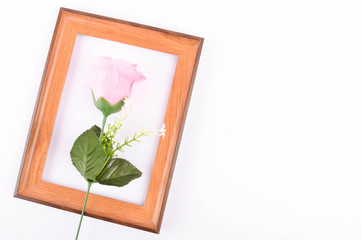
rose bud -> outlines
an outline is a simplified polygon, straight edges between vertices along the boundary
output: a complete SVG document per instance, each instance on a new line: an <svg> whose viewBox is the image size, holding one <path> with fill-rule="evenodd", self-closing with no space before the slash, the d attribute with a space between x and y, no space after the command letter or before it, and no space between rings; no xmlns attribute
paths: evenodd
<svg viewBox="0 0 362 240"><path fill-rule="evenodd" d="M136 70L137 65L133 64L117 59L113 59L109 57L100 57L93 62L92 73L89 84L92 91L93 99L96 106L103 113L104 117L108 117L110 114L115 113L121 110L124 104L124 99L130 95L134 83L146 79L142 73Z"/></svg>

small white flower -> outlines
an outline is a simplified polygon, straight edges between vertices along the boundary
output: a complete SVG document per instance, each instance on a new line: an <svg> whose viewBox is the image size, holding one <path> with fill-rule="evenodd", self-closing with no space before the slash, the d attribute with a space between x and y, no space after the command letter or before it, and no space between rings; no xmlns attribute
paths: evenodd
<svg viewBox="0 0 362 240"><path fill-rule="evenodd" d="M130 112L132 110L132 106L131 103L127 97L125 97L123 101L124 101L124 105L122 109L123 111L123 109L128 112Z"/></svg>
<svg viewBox="0 0 362 240"><path fill-rule="evenodd" d="M128 113L132 110L132 107L130 102L126 96L123 101L124 101L124 104L121 111L120 110L120 114L116 117L116 121L120 124L128 117Z"/></svg>
<svg viewBox="0 0 362 240"><path fill-rule="evenodd" d="M162 128L158 131L160 132L160 137L161 135L164 139L166 130L165 125L163 122Z"/></svg>

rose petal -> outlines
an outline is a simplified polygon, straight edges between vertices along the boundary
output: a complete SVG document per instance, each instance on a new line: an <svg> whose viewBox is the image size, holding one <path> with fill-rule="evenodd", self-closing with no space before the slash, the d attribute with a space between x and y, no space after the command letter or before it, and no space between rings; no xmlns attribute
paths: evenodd
<svg viewBox="0 0 362 240"><path fill-rule="evenodd" d="M144 75L140 72L136 70L137 64L131 64L122 60L118 59L113 60L112 58L108 57L101 57L94 61L93 61L91 74L90 81L90 87L93 91L96 99L102 97L106 99L109 103L114 104L118 102L124 98L130 95L131 90L134 83L135 82L141 81L146 79Z"/></svg>

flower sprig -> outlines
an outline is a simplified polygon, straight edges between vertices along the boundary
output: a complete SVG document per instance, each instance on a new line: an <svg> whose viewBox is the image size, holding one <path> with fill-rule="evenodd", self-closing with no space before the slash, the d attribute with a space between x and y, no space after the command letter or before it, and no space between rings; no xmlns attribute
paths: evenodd
<svg viewBox="0 0 362 240"><path fill-rule="evenodd" d="M108 124L108 131L104 133L101 140L105 153L109 156L114 156L117 151L124 152L123 147L127 146L132 147L131 142L140 142L140 139L144 136L148 136L151 134L158 134L164 138L166 130L164 123L161 128L162 129L158 129L148 130L142 129L141 133L135 133L132 138L127 136L124 141L122 145L114 140L119 130L123 125L124 120L127 118L128 114L131 110L131 105L128 99L126 98L122 101L124 101L124 105L119 115L115 119L114 124Z"/></svg>
<svg viewBox="0 0 362 240"><path fill-rule="evenodd" d="M113 124L108 124L108 131L103 135L101 140L105 153L110 156L114 156L115 151L116 151L113 147L116 143L114 139L117 134L118 130L122 127L123 123L123 122L128 116L128 114L131 110L131 106L129 100L126 98L123 99L124 104L123 107L118 116L117 115Z"/></svg>
<svg viewBox="0 0 362 240"><path fill-rule="evenodd" d="M124 140L123 144L117 143L119 142L116 143L114 139L119 129L119 128L123 125L116 121L113 125L109 126L108 130L105 134L105 136L103 140L106 147L105 151L108 155L113 156L117 151L124 152L123 147L128 146L128 147L132 147L131 143L134 142L140 142L140 139L144 136L148 136L151 134L158 134L164 138L166 129L165 130L165 125L164 123L161 129L157 129L149 130L142 129L141 133L137 133L136 131L132 138L128 136ZM111 146L115 146L114 148Z"/></svg>
<svg viewBox="0 0 362 240"><path fill-rule="evenodd" d="M121 145L118 144L116 149L122 152L123 152L122 148L125 146L133 147L129 144L135 141L138 142L140 142L140 138L144 136L148 136L151 134L155 134L159 133L164 139L166 128L165 130L165 125L163 122L163 125L161 129L156 129L145 131L147 130L143 129L142 130L140 134L137 133L137 131L131 139L128 135L125 139L123 144Z"/></svg>

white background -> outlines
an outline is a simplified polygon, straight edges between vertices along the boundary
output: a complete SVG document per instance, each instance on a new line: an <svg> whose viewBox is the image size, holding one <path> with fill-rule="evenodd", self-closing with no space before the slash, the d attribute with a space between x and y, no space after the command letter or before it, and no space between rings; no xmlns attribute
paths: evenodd
<svg viewBox="0 0 362 240"><path fill-rule="evenodd" d="M347 239L362 239L362 124L362 2L343 0L263 1L202 1L186 0L182 1L142 0L127 1L109 0L99 1L93 0L81 1L67 0L51 1L41 0L27 1L6 1L1 5L0 24L0 64L2 85L0 89L2 137L0 141L1 150L0 239L74 239L79 215L18 199L12 197L41 77L58 12L60 6L86 11L204 37L205 41L163 222L161 233L157 235L103 221L85 217L80 239L168 239L172 240L199 239L296 240Z"/></svg>

